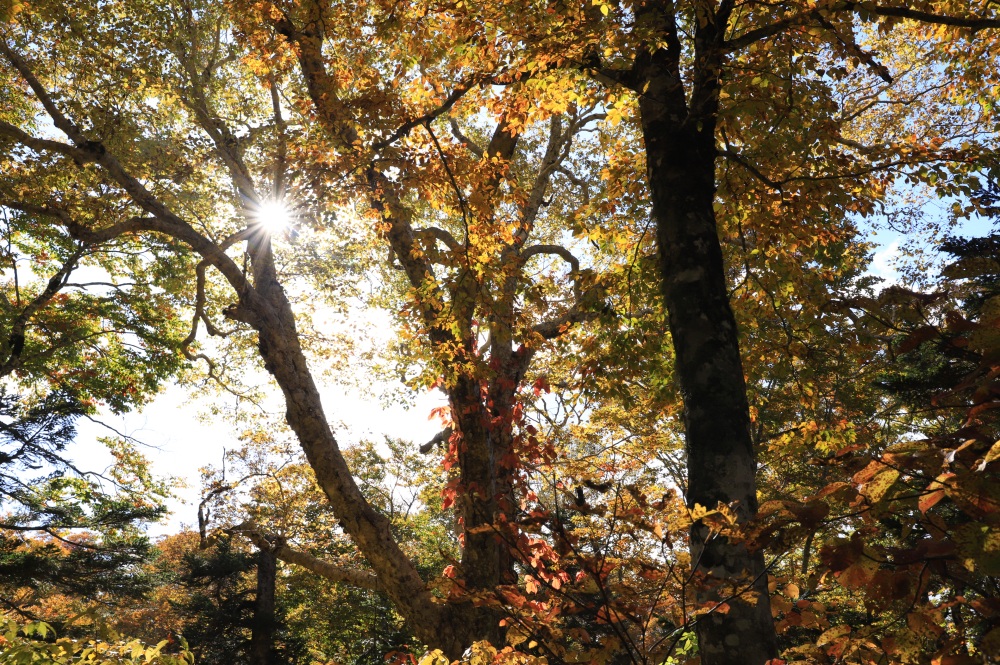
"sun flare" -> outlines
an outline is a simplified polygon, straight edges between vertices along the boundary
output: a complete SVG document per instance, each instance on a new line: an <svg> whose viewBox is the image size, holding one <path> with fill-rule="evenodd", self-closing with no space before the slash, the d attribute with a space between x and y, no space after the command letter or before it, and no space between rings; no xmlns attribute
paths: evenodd
<svg viewBox="0 0 1000 665"><path fill-rule="evenodd" d="M287 206L282 201L276 200L268 200L261 204L256 216L260 224L270 233L275 233L287 229L291 221L291 213Z"/></svg>

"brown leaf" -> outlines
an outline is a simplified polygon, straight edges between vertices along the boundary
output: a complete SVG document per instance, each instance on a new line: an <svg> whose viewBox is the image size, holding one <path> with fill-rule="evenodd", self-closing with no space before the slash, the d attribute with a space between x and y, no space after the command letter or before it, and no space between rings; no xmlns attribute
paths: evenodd
<svg viewBox="0 0 1000 665"><path fill-rule="evenodd" d="M938 333L937 329L932 326L924 326L915 330L908 335L898 347L899 353L906 353L919 347L922 343L935 337Z"/></svg>

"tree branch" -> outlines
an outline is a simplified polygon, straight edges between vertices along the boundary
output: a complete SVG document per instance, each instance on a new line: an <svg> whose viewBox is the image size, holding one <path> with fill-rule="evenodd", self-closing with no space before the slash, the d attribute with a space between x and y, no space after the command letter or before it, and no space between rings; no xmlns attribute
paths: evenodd
<svg viewBox="0 0 1000 665"><path fill-rule="evenodd" d="M416 237L427 236L440 241L453 251L457 251L461 248L460 244L451 233L438 227L426 227L414 229L413 232Z"/></svg>
<svg viewBox="0 0 1000 665"><path fill-rule="evenodd" d="M378 578L371 572L343 567L323 560L301 551L289 547L281 537L263 534L252 525L244 523L226 530L244 535L260 549L271 551L282 561L302 567L331 581L369 590L382 591Z"/></svg>
<svg viewBox="0 0 1000 665"><path fill-rule="evenodd" d="M18 368L25 342L25 334L26 328L32 316L46 305L60 290L66 283L71 273L84 252L84 247L80 247L69 257L63 265L49 280L45 289L30 302L12 322L6 345L7 358L0 367L0 377L8 376L12 372Z"/></svg>
<svg viewBox="0 0 1000 665"><path fill-rule="evenodd" d="M570 264L572 273L578 273L580 269L579 260L567 249L559 245L542 244L530 246L524 249L521 254L522 260L526 261L533 256L545 254L560 256L564 261Z"/></svg>
<svg viewBox="0 0 1000 665"><path fill-rule="evenodd" d="M925 23L970 29L974 33L980 30L1000 28L1000 18L962 17L944 15L902 7L894 7L849 1L831 3L828 12L865 12L879 16L903 18ZM741 49L763 39L779 34L792 27L804 25L821 17L817 9L812 9L747 32L724 43L723 48L730 52Z"/></svg>
<svg viewBox="0 0 1000 665"><path fill-rule="evenodd" d="M741 166L753 175L758 180L778 192L782 192L782 183L773 180L764 175L762 172L736 152L729 150L720 150L717 154Z"/></svg>
<svg viewBox="0 0 1000 665"><path fill-rule="evenodd" d="M0 135L7 136L37 152L55 152L70 157L80 166L97 161L96 155L91 151L78 149L71 145L58 141L33 137L16 126L0 121Z"/></svg>
<svg viewBox="0 0 1000 665"><path fill-rule="evenodd" d="M482 148L464 134L461 130L456 119L452 117L449 117L449 125L451 129L452 135L470 151L478 157L482 158L486 152Z"/></svg>
<svg viewBox="0 0 1000 665"><path fill-rule="evenodd" d="M372 152L378 152L391 145L420 125L425 125L429 128L430 123L440 116L447 113L460 99L477 85L476 79L472 79L453 90L438 107L418 117L405 122L401 125L387 138L372 144Z"/></svg>

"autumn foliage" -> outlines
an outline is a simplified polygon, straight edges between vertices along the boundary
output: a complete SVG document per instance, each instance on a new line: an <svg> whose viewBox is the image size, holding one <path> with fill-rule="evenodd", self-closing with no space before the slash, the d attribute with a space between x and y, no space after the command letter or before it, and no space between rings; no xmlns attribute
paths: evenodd
<svg viewBox="0 0 1000 665"><path fill-rule="evenodd" d="M466 2L297 0L0 2L0 377L19 397L0 394L0 599L7 622L0 662L183 663L545 664L986 663L1000 658L1000 239L986 228L998 219L997 100L1000 96L1000 11L952 0ZM203 475L191 529L150 544L140 525L161 514L170 489L125 433L103 440L116 463L103 475L82 470L67 452L76 420L141 408L169 381L188 386L240 442ZM330 386L351 394L380 393L387 403L433 393L439 433L426 442L344 434ZM896 233L900 260L890 281L875 276L873 232Z"/></svg>

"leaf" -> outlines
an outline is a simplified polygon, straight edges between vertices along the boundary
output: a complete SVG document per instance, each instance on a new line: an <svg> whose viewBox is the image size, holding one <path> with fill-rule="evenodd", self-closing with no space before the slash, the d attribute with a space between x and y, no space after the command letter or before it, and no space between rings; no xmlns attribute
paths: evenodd
<svg viewBox="0 0 1000 665"><path fill-rule="evenodd" d="M445 656L441 650L435 649L427 653L418 661L418 665L450 665L450 660Z"/></svg>
<svg viewBox="0 0 1000 665"><path fill-rule="evenodd" d="M878 563L866 556L862 556L856 561L838 574L837 580L848 589L857 590L861 589L870 583L878 569Z"/></svg>
<svg viewBox="0 0 1000 665"><path fill-rule="evenodd" d="M915 349L924 342L934 338L938 334L938 330L932 326L923 326L910 333L900 344L898 349L900 353L906 353Z"/></svg>
<svg viewBox="0 0 1000 665"><path fill-rule="evenodd" d="M817 646L823 646L830 643L839 638L845 637L852 632L851 626L847 624L841 624L825 631L817 638L816 643Z"/></svg>
<svg viewBox="0 0 1000 665"><path fill-rule="evenodd" d="M954 473L944 473L935 478L928 486L925 494L921 495L918 501L918 507L921 512L925 514L932 507L942 500L948 494L947 489L949 481L955 477Z"/></svg>
<svg viewBox="0 0 1000 665"><path fill-rule="evenodd" d="M910 612L907 616L907 625L916 635L929 639L936 639L944 632L944 628L939 625L939 622L929 617L925 614L921 612Z"/></svg>
<svg viewBox="0 0 1000 665"><path fill-rule="evenodd" d="M918 501L918 507L921 513L926 514L928 510L942 500L946 496L945 489L938 489L921 495Z"/></svg>
<svg viewBox="0 0 1000 665"><path fill-rule="evenodd" d="M978 470L983 471L987 465L995 461L1000 458L1000 441L996 441L991 447L985 456Z"/></svg>
<svg viewBox="0 0 1000 665"><path fill-rule="evenodd" d="M887 469L877 474L871 481L869 481L861 492L874 504L880 501L900 476L900 472L895 469Z"/></svg>

